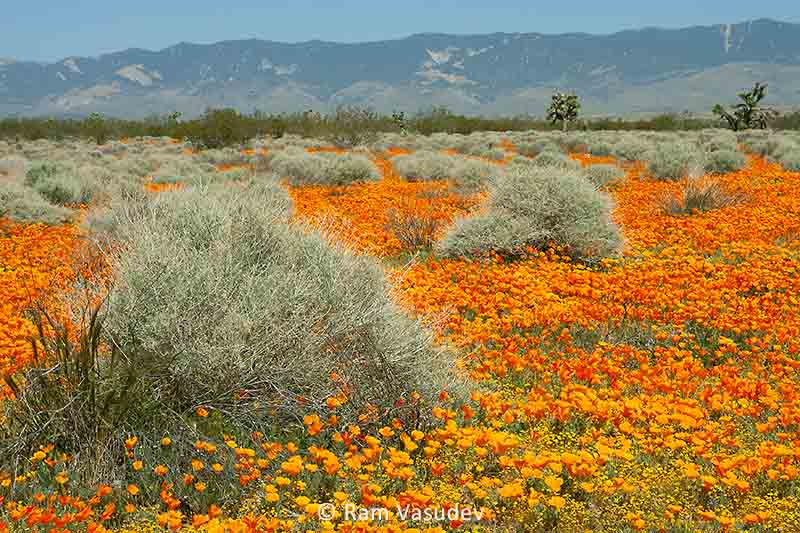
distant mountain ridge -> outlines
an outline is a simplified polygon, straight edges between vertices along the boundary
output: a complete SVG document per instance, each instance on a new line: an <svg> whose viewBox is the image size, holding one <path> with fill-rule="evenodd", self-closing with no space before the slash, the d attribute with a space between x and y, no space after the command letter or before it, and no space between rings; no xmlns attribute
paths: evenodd
<svg viewBox="0 0 800 533"><path fill-rule="evenodd" d="M0 59L0 116L22 116L80 114L96 111L119 117L136 117L179 110L188 116L199 114L207 107L234 107L243 111L283 112L310 109L325 111L342 104L367 105L381 111L403 110L411 112L441 104L457 112L486 115L527 113L541 116L554 90L573 90L582 96L586 114L621 114L689 111L707 111L714 103L732 101L738 91L760 80L769 83L769 103L788 106L800 105L800 24L761 19L742 23L672 29L627 30L608 35L583 34L499 33L478 35L417 34L403 39L351 44L314 41L292 44L252 39L203 45L182 43L157 51L130 49L93 58L73 57L49 64Z"/></svg>

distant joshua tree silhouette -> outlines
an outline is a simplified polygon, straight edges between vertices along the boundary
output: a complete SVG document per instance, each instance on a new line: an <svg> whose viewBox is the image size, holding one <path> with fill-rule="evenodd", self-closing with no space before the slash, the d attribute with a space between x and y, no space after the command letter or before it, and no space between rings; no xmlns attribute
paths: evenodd
<svg viewBox="0 0 800 533"><path fill-rule="evenodd" d="M567 130L567 123L577 119L581 106L579 98L576 94L557 93L552 96L552 102L548 110L547 119L553 123L561 122L563 131Z"/></svg>
<svg viewBox="0 0 800 533"><path fill-rule="evenodd" d="M770 120L778 116L778 113L774 110L769 108L761 107L760 103L766 95L767 84L763 83L756 83L751 91L739 93L738 96L742 102L733 106L732 113L728 111L720 104L715 105L712 112L727 122L728 126L734 131L753 128L762 129L766 128Z"/></svg>

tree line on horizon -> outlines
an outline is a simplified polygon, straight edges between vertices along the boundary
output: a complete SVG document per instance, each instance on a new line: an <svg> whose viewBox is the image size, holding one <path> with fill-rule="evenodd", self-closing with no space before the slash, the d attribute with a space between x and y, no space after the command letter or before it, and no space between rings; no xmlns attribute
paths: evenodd
<svg viewBox="0 0 800 533"><path fill-rule="evenodd" d="M100 144L113 140L136 137L169 137L187 140L199 149L239 145L254 137L269 136L277 138L290 134L326 140L338 146L353 146L376 134L389 132L428 135L435 133L469 134L478 131L512 131L568 129L597 130L650 130L661 131L694 130L724 126L736 131L753 128L800 129L800 111L779 115L774 110L762 106L761 102L766 95L766 84L757 83L753 89L739 94L740 102L729 110L718 104L712 110L716 118L694 117L688 114L666 113L649 118L631 119L615 117L579 119L581 105L578 95L566 93L554 93L545 118L523 115L504 117L468 116L454 113L445 107L437 107L410 116L400 111L388 115L357 106L343 106L331 113L324 114L311 110L292 113L267 113L258 111L248 114L229 108L208 110L200 117L186 120L177 112L136 120L107 117L95 112L84 118L45 118L41 117L0 119L0 139L21 141L43 139L85 138Z"/></svg>

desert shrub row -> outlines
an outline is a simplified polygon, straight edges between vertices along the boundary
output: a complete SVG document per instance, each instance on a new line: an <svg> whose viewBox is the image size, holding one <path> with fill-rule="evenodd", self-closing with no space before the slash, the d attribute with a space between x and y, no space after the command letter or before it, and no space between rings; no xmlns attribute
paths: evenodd
<svg viewBox="0 0 800 533"><path fill-rule="evenodd" d="M542 118L524 115L520 116L490 118L459 115L441 107L409 115L401 124L391 116L378 114L368 109L353 107L343 107L332 113L306 112L283 114L269 114L257 111L251 114L243 114L231 109L212 109L199 117L188 120L180 120L174 115L156 115L137 120L127 120L94 116L80 119L8 118L0 120L0 138L21 140L81 138L103 141L144 136L181 138L191 140L196 146L211 149L240 145L249 139L260 135L280 137L286 134L296 134L306 137L323 139L341 146L352 146L369 143L378 133L407 131L425 135L441 132L467 134L483 131L552 131L558 128ZM635 120L616 118L589 119L579 122L579 129L592 131L605 130L665 131L698 130L720 126L719 120L688 118L678 115L668 114L652 118ZM782 115L771 123L774 129L800 129L800 112Z"/></svg>

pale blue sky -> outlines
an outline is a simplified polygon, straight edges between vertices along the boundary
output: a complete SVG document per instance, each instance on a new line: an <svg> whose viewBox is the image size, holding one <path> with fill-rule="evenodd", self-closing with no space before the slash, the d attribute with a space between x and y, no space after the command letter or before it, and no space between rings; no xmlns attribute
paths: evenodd
<svg viewBox="0 0 800 533"><path fill-rule="evenodd" d="M156 50L181 42L209 43L224 40L252 38L289 42L317 39L342 42L354 42L398 38L415 33L430 32L469 34L500 32L530 32L553 33L574 32L605 33L648 26L671 28L737 22L758 18L770 18L800 23L800 3L796 0L745 1L693 0L670 0L658 3L645 0L603 1L539 1L405 0L389 2L358 0L259 0L237 1L215 0L102 0L4 0L0 25L0 56L23 60L54 61L69 56L95 55L135 47Z"/></svg>

